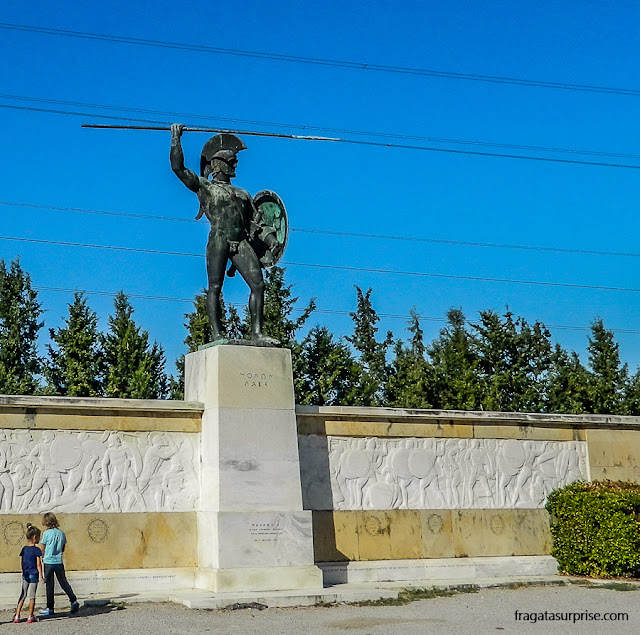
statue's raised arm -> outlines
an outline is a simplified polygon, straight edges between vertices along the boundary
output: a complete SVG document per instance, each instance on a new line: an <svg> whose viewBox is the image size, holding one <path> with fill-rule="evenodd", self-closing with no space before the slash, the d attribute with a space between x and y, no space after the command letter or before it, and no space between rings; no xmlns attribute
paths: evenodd
<svg viewBox="0 0 640 635"><path fill-rule="evenodd" d="M172 124L171 129L171 147L170 154L171 168L181 181L191 190L198 194L200 187L200 179L194 172L186 168L184 164L184 156L181 144L181 137L185 126L181 124Z"/></svg>

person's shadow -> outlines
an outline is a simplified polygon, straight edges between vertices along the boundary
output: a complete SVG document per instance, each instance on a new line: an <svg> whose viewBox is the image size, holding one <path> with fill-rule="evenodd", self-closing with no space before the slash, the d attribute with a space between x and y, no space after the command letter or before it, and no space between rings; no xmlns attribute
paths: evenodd
<svg viewBox="0 0 640 635"><path fill-rule="evenodd" d="M60 620L65 619L83 617L83 618L106 614L126 608L125 604L109 600L88 600L77 612L73 613L66 611L56 612L52 615L48 616L38 616L38 621Z"/></svg>

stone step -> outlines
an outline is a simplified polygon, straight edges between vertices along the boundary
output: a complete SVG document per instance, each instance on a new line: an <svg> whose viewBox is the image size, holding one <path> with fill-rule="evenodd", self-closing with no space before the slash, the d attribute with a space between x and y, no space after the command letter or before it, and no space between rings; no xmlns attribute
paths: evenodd
<svg viewBox="0 0 640 635"><path fill-rule="evenodd" d="M399 582L412 583L419 580L433 583L444 580L467 580L472 581L476 579L540 576L554 576L557 572L557 562L552 556L510 556L505 557L452 558L438 559L366 561L355 561L340 563L318 563L317 566L322 569L325 586L333 584L383 582Z"/></svg>

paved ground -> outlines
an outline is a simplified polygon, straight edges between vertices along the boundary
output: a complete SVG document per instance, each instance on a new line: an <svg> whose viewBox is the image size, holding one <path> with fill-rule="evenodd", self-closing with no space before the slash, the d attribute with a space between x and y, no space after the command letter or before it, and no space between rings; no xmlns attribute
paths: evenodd
<svg viewBox="0 0 640 635"><path fill-rule="evenodd" d="M144 633L167 635L212 633L266 635L409 635L427 633L572 633L637 633L640 629L640 591L637 585L629 591L571 585L509 589L484 589L474 593L460 593L453 596L425 599L401 606L339 606L287 609L191 610L175 604L130 604L120 608L113 606L82 608L77 616L60 615L32 625L8 623L12 616L8 611L0 612L0 633L18 633L31 632L55 635L140 635ZM535 623L515 620L515 610L523 613L620 612L628 614L628 621L539 621Z"/></svg>

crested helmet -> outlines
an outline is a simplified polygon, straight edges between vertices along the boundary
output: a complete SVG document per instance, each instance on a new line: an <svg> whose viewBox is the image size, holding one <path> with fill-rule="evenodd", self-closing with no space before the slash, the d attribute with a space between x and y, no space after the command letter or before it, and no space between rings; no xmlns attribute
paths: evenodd
<svg viewBox="0 0 640 635"><path fill-rule="evenodd" d="M242 140L235 135L230 133L220 133L210 138L205 144L202 150L201 156L200 171L202 177L207 178L212 173L213 169L212 162L217 159L221 162L221 166L223 170L229 163L232 158L239 152L247 148Z"/></svg>

